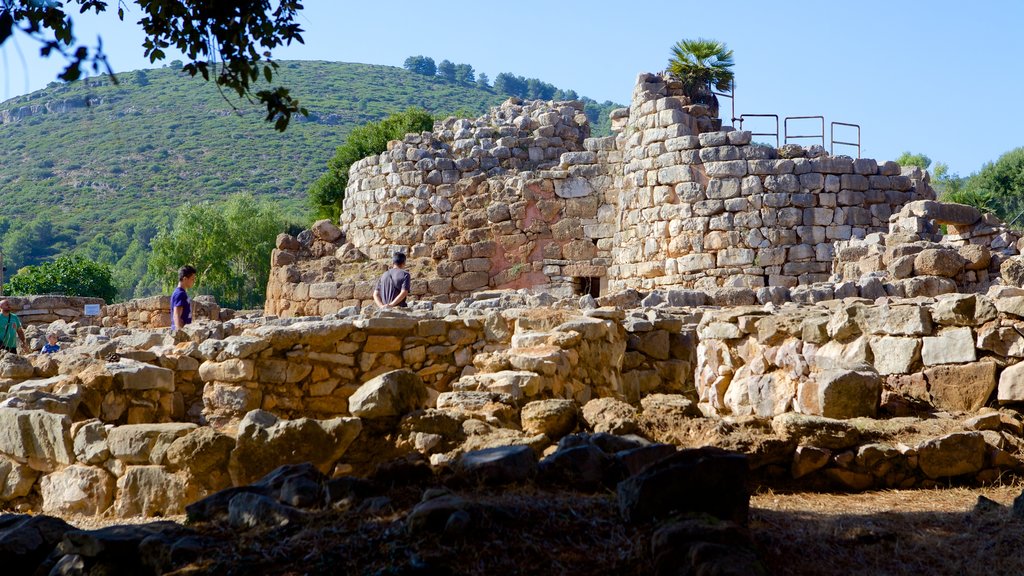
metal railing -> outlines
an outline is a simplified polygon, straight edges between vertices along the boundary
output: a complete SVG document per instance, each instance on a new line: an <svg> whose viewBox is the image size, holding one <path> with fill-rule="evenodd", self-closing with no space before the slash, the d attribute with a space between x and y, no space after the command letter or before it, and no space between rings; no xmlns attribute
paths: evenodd
<svg viewBox="0 0 1024 576"><path fill-rule="evenodd" d="M779 136L779 118L777 114L743 114L738 118L734 118L733 121L739 120L738 129L742 130L743 122L748 118L774 118L775 122L775 132L752 132L751 136L773 136L776 141L776 148L778 148L780 143Z"/></svg>
<svg viewBox="0 0 1024 576"><path fill-rule="evenodd" d="M830 122L831 133L830 137L831 141L830 150L830 154L834 156L835 150L835 145L837 144L849 146L855 146L857 150L857 158L861 158L861 129L859 125L855 124L840 122ZM856 128L857 138L857 142L848 142L836 140L835 135L835 130L836 126L842 126Z"/></svg>
<svg viewBox="0 0 1024 576"><path fill-rule="evenodd" d="M736 117L735 102L735 84L734 82L730 84L730 89L728 93L715 91L713 87L712 88L709 82L708 88L713 95L729 98L731 103L731 122L735 123L738 118Z"/></svg>
<svg viewBox="0 0 1024 576"><path fill-rule="evenodd" d="M825 121L824 116L791 116L785 118L783 123L784 129L784 143L788 145L790 140L807 139L813 138L820 139L822 147L824 149L825 141ZM821 124L821 130L819 134L805 134L789 135L788 124L790 120L819 120Z"/></svg>

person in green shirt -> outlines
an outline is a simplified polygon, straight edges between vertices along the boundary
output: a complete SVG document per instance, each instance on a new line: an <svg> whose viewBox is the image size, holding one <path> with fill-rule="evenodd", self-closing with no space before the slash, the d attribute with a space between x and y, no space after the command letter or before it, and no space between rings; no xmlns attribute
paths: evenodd
<svg viewBox="0 0 1024 576"><path fill-rule="evenodd" d="M19 341L22 345L27 347L25 336L20 319L11 312L11 305L9 300L0 300L0 350L4 350L11 353L17 354Z"/></svg>

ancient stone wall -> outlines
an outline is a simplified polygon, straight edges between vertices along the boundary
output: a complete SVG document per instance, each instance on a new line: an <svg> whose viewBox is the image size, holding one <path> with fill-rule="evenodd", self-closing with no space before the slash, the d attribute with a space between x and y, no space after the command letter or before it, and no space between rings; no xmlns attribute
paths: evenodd
<svg viewBox="0 0 1024 576"><path fill-rule="evenodd" d="M935 198L924 173L914 170L903 175L897 163L829 156L819 147L786 146L779 150L751 143L750 132L696 132L693 114L702 112L702 106L688 106L679 83L657 75L641 75L624 128L617 137L617 147L623 154L622 178L617 209L618 223L609 275L611 289L668 287L709 288L724 286L794 286L826 281L831 273L835 242L888 230L889 217L909 201Z"/></svg>
<svg viewBox="0 0 1024 576"><path fill-rule="evenodd" d="M707 313L700 322L696 385L704 411L716 414L753 414L769 418L789 411L836 418L875 417L880 401L887 396L909 398L951 412L974 412L987 405L995 392L995 401L1006 403L1023 401L1018 361L1024 357L1024 306L1024 291L1016 288L997 288L992 297L976 294L946 294L936 298L875 303L859 299L825 302L812 307L787 305L771 315L758 306Z"/></svg>
<svg viewBox="0 0 1024 576"><path fill-rule="evenodd" d="M785 146L779 150L751 142L751 133L721 127L705 106L689 104L678 81L663 75L641 74L629 109L613 112L614 137L588 138L589 128L578 102L520 102L512 99L478 120L448 119L435 130L391 143L388 151L353 164L338 234L306 234L305 238L279 238L268 288L267 313L288 316L330 313L371 299L373 279L351 272L368 261L386 263L394 250L406 251L415 270L412 298L454 302L475 291L496 288L528 288L557 295L598 294L630 288L794 287L828 280L832 270L836 244L888 230L890 217L911 201L935 198L926 173L919 170L902 171L895 163L828 155L819 147Z"/></svg>
<svg viewBox="0 0 1024 576"><path fill-rule="evenodd" d="M57 296L9 296L0 299L7 299L11 304L13 313L17 315L26 325L47 324L60 320L67 322L78 322L84 324L99 324L107 308L103 299L97 298ZM100 305L100 316L85 316L85 305Z"/></svg>
<svg viewBox="0 0 1024 576"><path fill-rule="evenodd" d="M102 326L116 326L147 329L160 328L168 328L171 324L171 318L170 295L160 295L107 305L102 322ZM221 308L211 296L198 296L192 299L193 313L193 319L206 318L221 320ZM223 319L230 318L230 314Z"/></svg>

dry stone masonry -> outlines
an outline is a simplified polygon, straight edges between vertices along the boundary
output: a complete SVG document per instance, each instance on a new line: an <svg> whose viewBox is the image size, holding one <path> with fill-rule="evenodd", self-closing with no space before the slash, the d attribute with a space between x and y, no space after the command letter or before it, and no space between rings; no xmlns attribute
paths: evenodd
<svg viewBox="0 0 1024 576"><path fill-rule="evenodd" d="M924 172L902 169L895 163L828 155L819 147L786 146L778 150L751 141L751 133L722 128L703 105L690 105L678 81L661 75L640 75L630 107L613 113L613 137L589 138L589 127L578 102L522 102L512 99L477 120L449 119L431 131L391 143L388 152L359 161L352 166L339 229L326 221L298 238L279 237L268 293L267 313L284 316L327 313L370 299L373 279L352 276L350 263L386 261L393 250L407 251L417 272L412 297L451 302L478 290L528 288L561 296L605 293L627 289L748 287L795 287L830 280L837 242L856 241L889 229L889 219L911 201L935 199Z"/></svg>
<svg viewBox="0 0 1024 576"><path fill-rule="evenodd" d="M771 487L858 490L992 482L1024 471L1024 265L1018 233L972 207L936 202L925 172L791 146L776 150L752 143L750 133L722 129L703 107L689 104L671 77L641 75L630 108L613 113L615 137L592 139L578 103L507 102L479 120L450 119L353 166L341 225L324 220L296 236L278 236L264 314L238 315L197 298L197 323L171 333L166 297L107 306L99 323L55 313L57 301L33 300L48 321L28 329L35 345L45 329L60 333L64 349L55 355L0 355L0 504L21 510L125 516L182 514L246 529L295 521L310 504L289 477L358 488L362 476L397 458L419 471L445 470L473 482L558 485L581 491L616 490L624 519L644 523L671 509L707 512L742 525L746 517L745 477ZM398 248L411 254L413 306L406 310L379 310L370 303L373 280ZM715 486L730 494L722 500L702 498ZM422 516L448 500L423 501Z"/></svg>

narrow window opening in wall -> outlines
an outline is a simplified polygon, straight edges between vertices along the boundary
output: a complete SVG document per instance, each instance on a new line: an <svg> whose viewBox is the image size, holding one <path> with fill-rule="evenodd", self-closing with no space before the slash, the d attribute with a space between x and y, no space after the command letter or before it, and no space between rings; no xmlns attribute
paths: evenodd
<svg viewBox="0 0 1024 576"><path fill-rule="evenodd" d="M588 294L595 298L601 297L601 286L600 277L574 277L575 291L577 295L586 295Z"/></svg>

